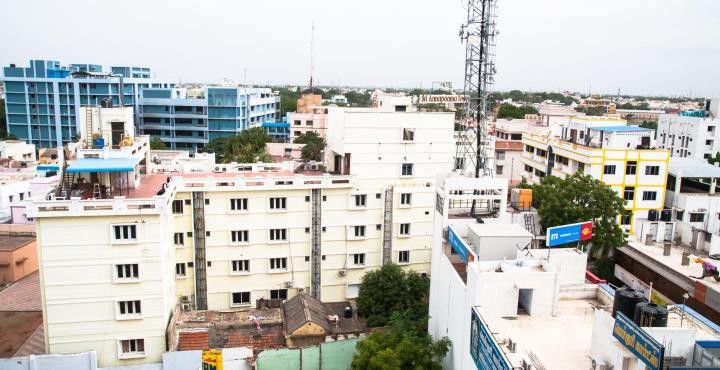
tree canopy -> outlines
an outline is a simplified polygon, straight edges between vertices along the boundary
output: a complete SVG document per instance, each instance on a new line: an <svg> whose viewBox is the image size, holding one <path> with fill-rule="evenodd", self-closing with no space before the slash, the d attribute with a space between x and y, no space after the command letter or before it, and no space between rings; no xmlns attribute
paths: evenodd
<svg viewBox="0 0 720 370"><path fill-rule="evenodd" d="M150 144L150 149L153 150L164 150L168 149L167 145L160 139L156 137L151 139Z"/></svg>
<svg viewBox="0 0 720 370"><path fill-rule="evenodd" d="M602 258L613 255L615 249L624 245L626 235L618 224L618 217L625 212L623 199L608 185L598 180L580 173L563 178L552 176L543 177L540 184L533 186L533 196L543 229L548 227L593 220L593 236L591 246L591 252L595 257Z"/></svg>
<svg viewBox="0 0 720 370"><path fill-rule="evenodd" d="M257 127L244 130L237 135L232 137L214 139L202 149L205 151L213 151L216 155L216 161L219 163L226 163L235 162L242 163L271 162L272 160L265 148L266 144L271 141L271 137L260 127Z"/></svg>
<svg viewBox="0 0 720 370"><path fill-rule="evenodd" d="M450 340L446 337L434 342L426 331L418 332L411 330L404 329L399 325L393 324L390 328L376 331L357 343L357 352L353 358L351 366L352 370L394 370L419 369L438 370L442 369L442 360L449 350L451 345Z"/></svg>
<svg viewBox="0 0 720 370"><path fill-rule="evenodd" d="M520 119L524 118L526 114L538 114L538 111L534 107L530 106L523 106L517 107L511 104L502 104L498 110L497 117L498 119L507 118L516 119Z"/></svg>
<svg viewBox="0 0 720 370"><path fill-rule="evenodd" d="M366 273L362 279L357 300L358 312L367 319L368 325L373 327L386 325L393 314L403 314L409 320L422 320L428 316L428 302L430 281L427 276L423 276L413 271L406 272L397 265L391 263L384 265L380 269Z"/></svg>
<svg viewBox="0 0 720 370"><path fill-rule="evenodd" d="M293 143L300 144L305 144L301 150L301 159L308 161L322 161L323 157L323 151L326 145L325 139L320 136L316 131L309 131L300 135L293 140Z"/></svg>

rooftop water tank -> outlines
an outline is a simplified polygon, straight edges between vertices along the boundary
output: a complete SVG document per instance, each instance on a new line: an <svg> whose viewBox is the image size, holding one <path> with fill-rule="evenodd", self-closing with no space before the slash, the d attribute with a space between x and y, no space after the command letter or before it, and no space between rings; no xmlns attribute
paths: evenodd
<svg viewBox="0 0 720 370"><path fill-rule="evenodd" d="M633 321L638 325L642 327L666 327L668 319L668 311L666 307L660 306L654 303L642 302L643 303L638 303L635 309Z"/></svg>
<svg viewBox="0 0 720 370"><path fill-rule="evenodd" d="M635 308L637 304L647 301L646 300L644 293L627 287L616 289L613 305L612 316L615 317L617 311L621 312L631 320L634 316Z"/></svg>

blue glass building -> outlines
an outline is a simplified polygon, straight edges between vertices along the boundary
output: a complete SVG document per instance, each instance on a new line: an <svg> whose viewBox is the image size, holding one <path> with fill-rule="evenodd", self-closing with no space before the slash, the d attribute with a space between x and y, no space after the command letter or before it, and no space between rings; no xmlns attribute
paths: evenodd
<svg viewBox="0 0 720 370"><path fill-rule="evenodd" d="M3 80L6 97L6 113L8 132L39 147L57 147L72 141L77 135L82 119L79 115L81 106L97 106L106 98L111 99L114 106L119 105L121 78L123 87L122 97L124 106L133 106L138 133L160 137L171 149L192 149L200 147L215 138L231 136L251 126L279 120L280 98L267 88L249 88L233 86L203 86L193 89L175 88L175 83L150 79L151 71L147 67L111 66L111 72L104 72L102 66L95 64L71 64L63 67L58 61L42 60L31 60L29 67L8 66L3 69Z"/></svg>
<svg viewBox="0 0 720 370"><path fill-rule="evenodd" d="M279 119L280 105L280 98L272 93L269 88L250 88L231 86L213 86L209 85L190 89L182 88L143 89L140 100L140 133L158 137L172 149L192 149L201 147L213 139L232 136L247 128L269 122L275 122Z"/></svg>
<svg viewBox="0 0 720 370"><path fill-rule="evenodd" d="M173 83L154 81L150 79L150 69L143 67L111 67L116 74L103 72L102 66L95 64L71 64L63 67L58 61L42 60L31 60L29 67L19 67L12 65L3 68L3 80L6 97L6 115L8 132L23 140L41 147L58 147L76 138L80 121L80 106L97 106L103 99L110 98L118 106L120 98L120 75L123 75L123 105L135 107L137 123L138 102L142 88L154 88L173 87Z"/></svg>

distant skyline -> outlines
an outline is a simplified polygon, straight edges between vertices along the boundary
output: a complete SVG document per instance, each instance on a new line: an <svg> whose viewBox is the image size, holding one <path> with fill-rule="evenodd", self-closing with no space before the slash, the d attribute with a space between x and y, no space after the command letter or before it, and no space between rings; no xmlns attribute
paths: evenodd
<svg viewBox="0 0 720 370"><path fill-rule="evenodd" d="M0 24L1 66L13 63L26 67L29 59L52 59L67 63L150 66L154 77L185 82L219 82L224 78L256 84L308 84L310 69L311 24L315 22L315 81L323 85L430 88L433 81L453 81L455 88L463 88L464 48L457 33L467 14L462 0L407 0L350 2L323 0L300 2L284 0L254 1L147 1L127 0L116 2L85 0L71 1L5 0ZM575 91L612 94L665 95L720 96L720 21L720 0L608 0L601 2L570 0L499 0L496 90Z"/></svg>

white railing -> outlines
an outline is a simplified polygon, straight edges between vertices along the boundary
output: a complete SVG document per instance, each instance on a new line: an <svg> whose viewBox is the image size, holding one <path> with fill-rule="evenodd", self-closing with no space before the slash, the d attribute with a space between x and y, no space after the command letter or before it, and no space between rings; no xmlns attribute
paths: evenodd
<svg viewBox="0 0 720 370"><path fill-rule="evenodd" d="M170 208L170 204L174 198L177 191L175 184L171 182L163 195L146 198L128 198L124 196L117 196L112 199L86 199L84 200L79 197L73 197L69 199L36 200L29 204L27 209L28 217L38 218L39 217L59 217L78 216L113 215L159 214Z"/></svg>
<svg viewBox="0 0 720 370"><path fill-rule="evenodd" d="M325 174L320 176L308 176L300 174L289 176L265 177L244 177L240 174L236 177L226 177L218 178L209 173L207 177L199 177L187 178L178 176L173 178L171 183L175 185L179 191L220 190L230 191L235 190L288 188L297 189L326 188L344 188L353 186L354 180L352 176L342 176Z"/></svg>

